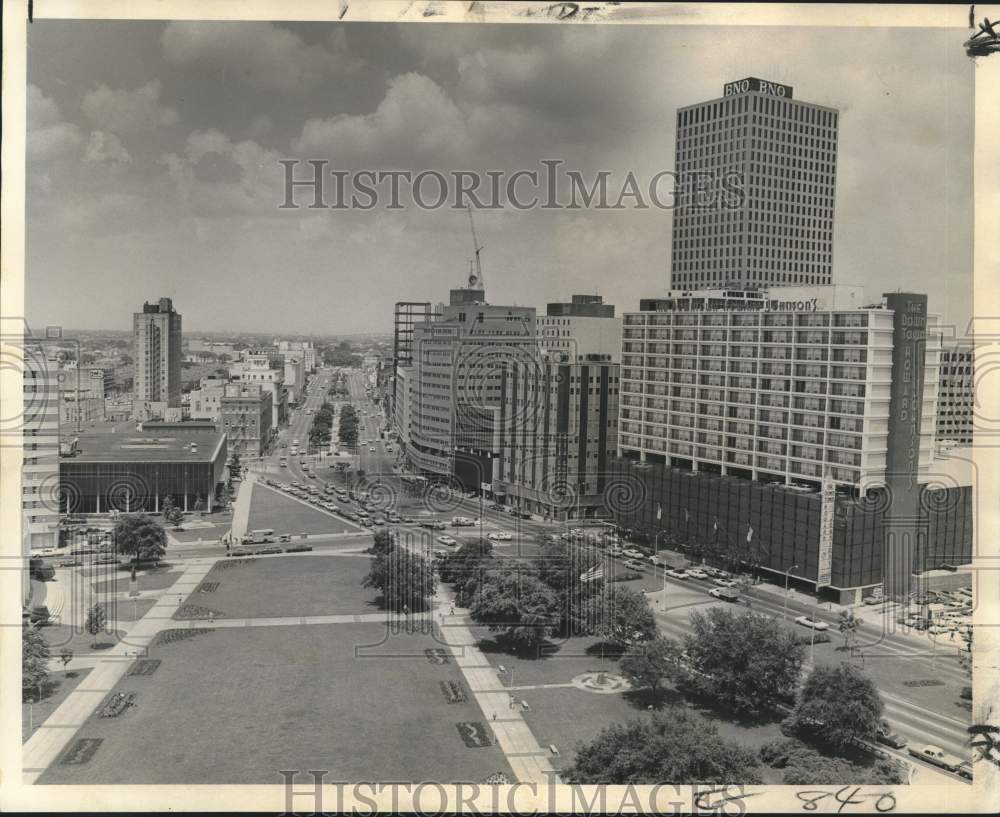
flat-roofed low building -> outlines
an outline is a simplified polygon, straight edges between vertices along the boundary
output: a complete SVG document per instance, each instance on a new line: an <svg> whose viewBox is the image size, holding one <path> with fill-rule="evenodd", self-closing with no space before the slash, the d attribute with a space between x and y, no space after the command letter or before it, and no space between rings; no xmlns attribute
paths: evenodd
<svg viewBox="0 0 1000 817"><path fill-rule="evenodd" d="M105 433L84 433L77 437L73 456L60 458L59 466L63 513L159 512L164 496L171 496L179 508L193 511L199 502L205 511L212 512L223 484L227 452L226 435L206 429L197 433L181 433L164 429Z"/></svg>

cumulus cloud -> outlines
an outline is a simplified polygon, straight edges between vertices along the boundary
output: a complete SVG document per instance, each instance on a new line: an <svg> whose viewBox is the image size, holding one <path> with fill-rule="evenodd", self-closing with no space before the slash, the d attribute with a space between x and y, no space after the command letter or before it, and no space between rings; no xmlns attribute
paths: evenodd
<svg viewBox="0 0 1000 817"><path fill-rule="evenodd" d="M114 167L132 163L132 157L121 141L115 134L102 131L92 131L88 143L84 151L84 159L89 162L100 164L108 164Z"/></svg>
<svg viewBox="0 0 1000 817"><path fill-rule="evenodd" d="M82 103L82 110L88 121L98 129L119 135L130 135L177 123L180 118L174 109L160 104L161 84L157 79L135 90L111 89L103 84L85 94Z"/></svg>
<svg viewBox="0 0 1000 817"><path fill-rule="evenodd" d="M29 84L27 88L27 119L26 152L29 160L43 161L66 155L78 149L82 141L82 136L78 127L71 123L63 121L58 107L54 101L44 95L37 86Z"/></svg>
<svg viewBox="0 0 1000 817"><path fill-rule="evenodd" d="M275 212L283 194L283 178L277 154L250 140L233 142L225 133L213 129L191 133L187 138L183 155L169 153L161 158L186 210L197 216L229 216L235 214L253 214L265 216Z"/></svg>
<svg viewBox="0 0 1000 817"><path fill-rule="evenodd" d="M166 60L176 64L193 64L209 68L229 78L239 79L261 90L286 93L302 92L325 82L337 80L361 67L364 62L350 53L344 28L335 28L326 43L321 45L308 45L295 33L270 23L184 22L170 22L160 38Z"/></svg>
<svg viewBox="0 0 1000 817"><path fill-rule="evenodd" d="M293 140L292 149L303 156L322 156L355 157L363 155L377 156L383 161L405 156L452 156L468 148L469 135L465 117L460 109L438 84L424 74L408 73L391 79L386 95L373 113L362 115L339 115L324 119L311 119L306 122L299 137Z"/></svg>

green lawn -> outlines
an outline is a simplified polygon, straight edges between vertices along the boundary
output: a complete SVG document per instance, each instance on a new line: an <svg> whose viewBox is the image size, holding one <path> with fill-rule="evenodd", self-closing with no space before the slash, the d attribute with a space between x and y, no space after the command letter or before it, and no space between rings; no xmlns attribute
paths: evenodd
<svg viewBox="0 0 1000 817"><path fill-rule="evenodd" d="M49 678L49 685L43 688L43 697L40 701L29 706L29 702L22 702L22 743L26 741L61 703L68 695L86 676L90 672L89 668L68 672L51 672Z"/></svg>
<svg viewBox="0 0 1000 817"><path fill-rule="evenodd" d="M136 706L116 719L93 717L82 726L76 737L104 739L91 760L86 765L61 765L58 760L41 776L40 783L139 784L280 784L279 769L328 770L327 780L473 781L498 771L513 776L499 747L466 748L455 724L484 721L475 700L449 705L440 689L440 681L464 682L456 665L433 665L422 653L437 643L425 635L400 635L358 656L361 645L382 643L386 630L376 623L287 627L219 629L151 649L150 657L163 661L153 675L124 677L114 691L137 693Z"/></svg>
<svg viewBox="0 0 1000 817"><path fill-rule="evenodd" d="M253 488L248 530L273 529L278 535L286 533L296 535L301 533L322 534L349 532L360 532L359 527L344 520L264 485L256 484Z"/></svg>
<svg viewBox="0 0 1000 817"><path fill-rule="evenodd" d="M118 643L126 634L121 630L112 633L102 632L95 637L80 627L58 624L39 628L49 646L51 656L55 658L63 648L69 648L74 654L78 656L95 652L102 652ZM100 644L99 650L95 650L90 646L95 643Z"/></svg>
<svg viewBox="0 0 1000 817"><path fill-rule="evenodd" d="M617 672L618 659L600 651L600 639L586 638L552 639L535 655L513 655L500 649L494 635L483 629L477 629L476 633L481 639L479 646L493 666L503 665L507 672L499 675L504 684L509 685L512 668L514 687L539 687L532 689L514 689L517 700L526 700L531 708L523 714L541 746L556 745L561 754L551 759L556 767L563 768L572 762L578 741L591 741L603 727L635 717L646 717L650 700L643 692L631 691L620 694L596 694L573 687L541 688L553 684L569 684L575 676L590 671ZM755 746L780 736L779 720L770 720L759 723L739 723L729 720L721 713L683 698L671 690L665 690L657 705L674 703L688 707L714 722L724 738Z"/></svg>
<svg viewBox="0 0 1000 817"><path fill-rule="evenodd" d="M359 586L370 569L370 558L355 556L318 556L302 554L273 558L260 558L248 563L234 564L234 559L219 561L206 576L199 587L218 582L218 587L212 592L194 591L187 601L215 611L230 618L341 614L378 612L380 608L374 605L374 593Z"/></svg>
<svg viewBox="0 0 1000 817"><path fill-rule="evenodd" d="M170 571L164 567L137 571L136 589L144 591L164 589L171 586L181 574L181 571ZM132 589L130 569L124 569L119 571L110 579L97 582L93 585L94 592L98 594L110 594L129 591Z"/></svg>

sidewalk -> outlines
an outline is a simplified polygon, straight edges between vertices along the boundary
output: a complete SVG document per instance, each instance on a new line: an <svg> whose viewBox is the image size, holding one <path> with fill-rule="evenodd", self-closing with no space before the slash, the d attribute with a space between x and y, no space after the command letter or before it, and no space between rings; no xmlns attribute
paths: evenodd
<svg viewBox="0 0 1000 817"><path fill-rule="evenodd" d="M216 562L216 558L205 558L191 562L172 587L142 619L134 623L124 639L111 649L103 652L91 671L39 728L22 748L23 784L31 786L71 742L79 729L93 713L131 666L137 654L143 654L160 631L180 626L171 616L198 585Z"/></svg>
<svg viewBox="0 0 1000 817"><path fill-rule="evenodd" d="M230 535L234 542L239 542L248 532L253 488L257 480L257 475L252 469L239 484L236 499L234 503L232 524Z"/></svg>
<svg viewBox="0 0 1000 817"><path fill-rule="evenodd" d="M541 748L519 710L510 708L510 690L503 685L497 672L476 645L476 638L464 621L466 611L456 608L456 615L445 618L439 629L441 639L449 646L472 694L481 708L488 725L492 727L498 744L508 760L517 782L551 785L561 782L549 760L549 751ZM452 606L453 594L449 588L439 583L436 595L437 610L442 611Z"/></svg>

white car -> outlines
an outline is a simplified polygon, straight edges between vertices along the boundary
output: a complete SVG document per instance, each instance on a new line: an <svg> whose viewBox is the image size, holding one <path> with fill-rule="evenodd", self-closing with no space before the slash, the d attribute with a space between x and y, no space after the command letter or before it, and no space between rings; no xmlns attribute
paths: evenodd
<svg viewBox="0 0 1000 817"><path fill-rule="evenodd" d="M644 559L645 557L643 553L633 548L627 548L622 551L625 556L635 559Z"/></svg>
<svg viewBox="0 0 1000 817"><path fill-rule="evenodd" d="M509 541L513 539L513 535L509 532L505 531L498 531L489 533L487 538L491 540L498 541Z"/></svg>
<svg viewBox="0 0 1000 817"><path fill-rule="evenodd" d="M707 579L708 575L702 570L697 568L689 568L686 572L689 577L701 579Z"/></svg>
<svg viewBox="0 0 1000 817"><path fill-rule="evenodd" d="M377 450L376 449L373 445L369 449L370 452L373 453Z"/></svg>
<svg viewBox="0 0 1000 817"><path fill-rule="evenodd" d="M795 618L795 622L800 625L819 631L824 631L829 629L829 624L825 622L812 619L805 615L803 615Z"/></svg>
<svg viewBox="0 0 1000 817"><path fill-rule="evenodd" d="M729 588L737 586L737 582L734 580L726 578L715 578L713 581L714 584L720 587L725 587Z"/></svg>
<svg viewBox="0 0 1000 817"><path fill-rule="evenodd" d="M665 570L666 575L670 576L676 579L687 579L688 575L684 570L672 569Z"/></svg>
<svg viewBox="0 0 1000 817"><path fill-rule="evenodd" d="M456 546L458 543L458 541L452 537L444 535L437 538L437 541L441 544L448 546Z"/></svg>

